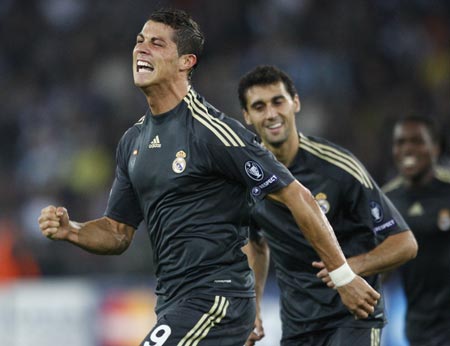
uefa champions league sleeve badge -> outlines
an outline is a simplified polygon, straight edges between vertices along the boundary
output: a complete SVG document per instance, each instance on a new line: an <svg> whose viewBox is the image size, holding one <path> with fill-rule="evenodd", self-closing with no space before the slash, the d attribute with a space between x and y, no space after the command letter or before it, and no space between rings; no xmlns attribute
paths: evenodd
<svg viewBox="0 0 450 346"><path fill-rule="evenodd" d="M186 159L185 161L186 156L187 156L185 152L181 150L176 153L176 157L172 164L172 168L175 173L179 174L181 173L185 170L186 166Z"/></svg>

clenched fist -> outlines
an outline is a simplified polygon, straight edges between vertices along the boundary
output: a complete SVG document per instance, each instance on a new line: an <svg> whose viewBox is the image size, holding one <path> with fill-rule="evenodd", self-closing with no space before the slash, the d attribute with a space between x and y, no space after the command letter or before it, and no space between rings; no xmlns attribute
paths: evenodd
<svg viewBox="0 0 450 346"><path fill-rule="evenodd" d="M69 216L66 208L62 207L49 206L41 210L41 214L38 219L39 226L41 230L42 234L48 238L55 240L67 240L70 232L69 220Z"/></svg>

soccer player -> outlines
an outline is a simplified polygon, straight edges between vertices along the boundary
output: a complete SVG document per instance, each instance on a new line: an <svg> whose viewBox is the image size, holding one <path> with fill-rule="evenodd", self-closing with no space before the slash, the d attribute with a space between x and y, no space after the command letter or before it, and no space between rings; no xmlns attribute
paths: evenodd
<svg viewBox="0 0 450 346"><path fill-rule="evenodd" d="M408 222L418 242L419 250L417 258L398 269L406 298L406 334L411 346L437 346L450 345L450 178L450 173L436 166L440 152L438 131L432 120L421 116L409 116L397 121L393 131L393 157L398 170L399 176L387 184L383 189Z"/></svg>
<svg viewBox="0 0 450 346"><path fill-rule="evenodd" d="M239 85L239 98L246 124L253 125L263 143L290 172L311 191L333 228L344 253L352 270L365 278L376 290L380 291L380 279L378 273L391 269L411 259L416 255L417 245L413 235L400 215L376 184L359 161L348 151L324 139L299 133L295 121L295 114L300 111L300 101L293 82L284 72L273 66L258 66L241 78ZM375 311L366 319L355 319L340 301L329 274L306 238L303 228L298 233L298 226L286 207L267 198L252 207L251 241L248 250L250 263L255 272L257 301L260 302L268 269L268 255L272 256L281 297L280 302L282 329L281 345L324 346L345 346L349 345L368 346L379 345L381 329L385 323L382 301L377 305ZM246 344L251 345L264 335L261 316L257 315L254 331Z"/></svg>
<svg viewBox="0 0 450 346"><path fill-rule="evenodd" d="M247 234L241 226L249 218L245 213L249 190L258 199L268 197L288 207L332 275L343 303L356 315L364 319L373 312L380 295L368 283L349 268L331 227L327 222L309 191L296 181L289 172L255 141L255 136L237 121L229 118L208 103L190 84L190 77L197 64L204 42L204 38L196 22L182 10L160 10L152 13L137 36L133 54L133 69L134 83L144 94L149 106L147 113L124 134L118 145L116 173L104 217L82 223L70 220L67 210L62 207L49 206L43 209L39 222L42 233L51 239L68 241L90 252L101 254L119 254L127 249L139 224L145 222L153 251L157 281L157 323L142 342L141 346L243 345L253 328L255 317L254 281L247 259L241 249L246 241Z"/></svg>

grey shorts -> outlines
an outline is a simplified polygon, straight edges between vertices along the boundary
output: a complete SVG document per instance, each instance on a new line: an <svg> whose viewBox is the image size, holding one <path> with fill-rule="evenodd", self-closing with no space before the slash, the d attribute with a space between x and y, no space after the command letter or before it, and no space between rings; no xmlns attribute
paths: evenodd
<svg viewBox="0 0 450 346"><path fill-rule="evenodd" d="M194 297L182 299L159 313L156 324L139 346L242 346L253 329L255 318L255 299L217 296L203 296L198 298Z"/></svg>

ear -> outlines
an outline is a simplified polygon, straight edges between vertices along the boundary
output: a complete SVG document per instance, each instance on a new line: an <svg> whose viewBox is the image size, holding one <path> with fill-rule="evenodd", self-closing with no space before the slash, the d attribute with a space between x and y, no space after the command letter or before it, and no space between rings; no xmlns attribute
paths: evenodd
<svg viewBox="0 0 450 346"><path fill-rule="evenodd" d="M298 94L295 94L293 101L294 101L295 107L295 113L298 113L301 109L301 104Z"/></svg>
<svg viewBox="0 0 450 346"><path fill-rule="evenodd" d="M181 71L188 71L192 69L195 65L197 63L197 59L196 55L192 54L185 54L179 57L179 67Z"/></svg>
<svg viewBox="0 0 450 346"><path fill-rule="evenodd" d="M247 125L253 125L250 117L248 113L245 109L242 109L242 114L243 112L244 119Z"/></svg>

